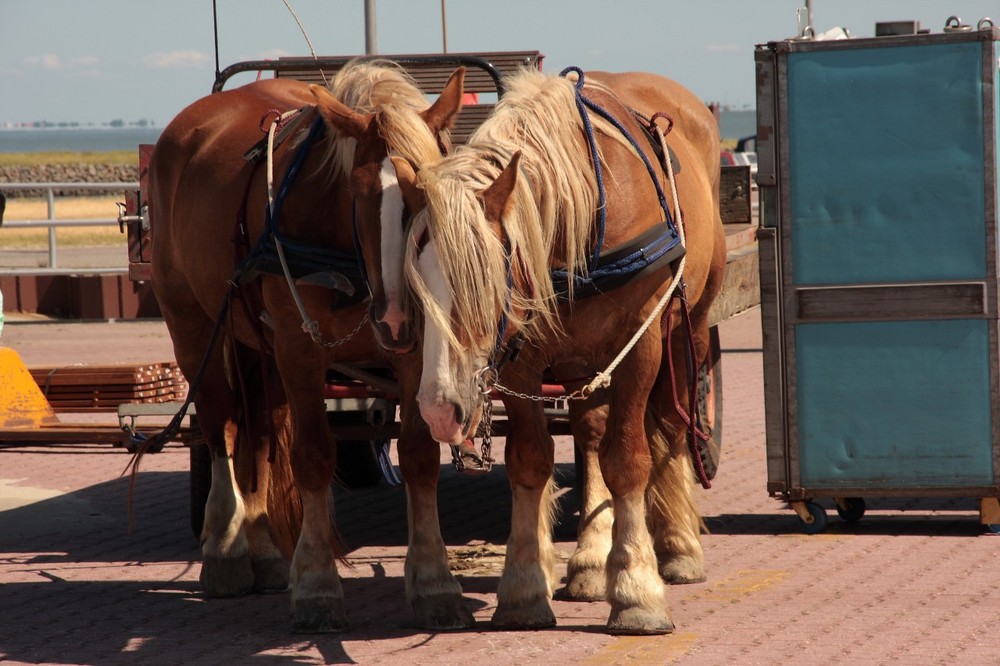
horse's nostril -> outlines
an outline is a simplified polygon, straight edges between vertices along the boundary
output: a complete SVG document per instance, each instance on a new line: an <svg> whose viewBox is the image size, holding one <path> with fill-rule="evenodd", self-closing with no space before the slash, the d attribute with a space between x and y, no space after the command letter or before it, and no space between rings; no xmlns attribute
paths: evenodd
<svg viewBox="0 0 1000 666"><path fill-rule="evenodd" d="M457 403L453 403L455 422L460 424L464 427L467 423L465 411L462 406Z"/></svg>

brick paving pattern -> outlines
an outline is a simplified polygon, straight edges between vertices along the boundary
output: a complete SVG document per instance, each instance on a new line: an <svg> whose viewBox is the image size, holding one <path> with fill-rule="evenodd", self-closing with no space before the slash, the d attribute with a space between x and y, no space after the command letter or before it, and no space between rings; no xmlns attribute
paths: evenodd
<svg viewBox="0 0 1000 666"><path fill-rule="evenodd" d="M434 634L414 628L403 595L402 566L406 542L404 492L388 487L336 492L339 527L350 548L349 567L341 567L352 630L342 635L293 635L287 594L206 600L198 593L199 549L190 526L187 450L177 445L145 458L131 494L126 452L106 445L10 446L0 449L0 657L2 664L397 664L526 663L731 665L736 664L1000 664L999 538L978 525L978 503L972 499L867 499L869 510L859 523L845 524L832 512L826 533L803 535L793 511L767 496L759 318L755 311L722 323L725 401L723 461L712 490L701 492L699 501L711 533L703 537L709 577L706 583L670 588L675 634L659 637L610 637L601 632L608 606L554 600L557 628L532 632L489 632L510 507L503 465L485 478L464 477L443 466L441 487L442 529L479 627L473 631ZM9 322L0 342L16 349L28 365L43 363L170 360L170 347L159 322L65 324ZM556 445L563 511L555 536L563 573L575 536L572 442L561 437Z"/></svg>

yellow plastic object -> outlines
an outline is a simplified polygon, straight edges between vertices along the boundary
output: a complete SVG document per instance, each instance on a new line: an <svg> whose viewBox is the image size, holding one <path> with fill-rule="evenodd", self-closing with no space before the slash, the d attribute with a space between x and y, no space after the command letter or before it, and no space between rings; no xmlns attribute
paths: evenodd
<svg viewBox="0 0 1000 666"><path fill-rule="evenodd" d="M0 429L27 429L59 423L57 416L22 361L17 352L8 347L0 347Z"/></svg>

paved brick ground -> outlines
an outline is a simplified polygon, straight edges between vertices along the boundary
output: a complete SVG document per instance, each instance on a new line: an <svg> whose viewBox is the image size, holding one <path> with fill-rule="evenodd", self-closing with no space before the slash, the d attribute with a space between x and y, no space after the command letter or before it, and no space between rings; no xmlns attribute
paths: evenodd
<svg viewBox="0 0 1000 666"><path fill-rule="evenodd" d="M129 518L129 479L121 476L129 457L121 450L98 445L20 446L0 450L0 662L78 664L378 664L531 663L628 664L1000 664L1000 592L997 588L1000 538L980 528L976 502L966 499L869 500L866 518L851 526L831 516L829 531L812 537L801 533L796 516L766 493L759 315L752 312L724 323L725 439L723 464L712 490L701 493L700 503L712 533L704 537L710 579L702 584L671 588L676 634L657 638L609 637L599 631L607 616L607 605L554 601L559 627L543 632L490 632L485 626L493 610L510 503L502 466L487 478L460 477L445 467L442 485L442 525L453 560L467 566L461 573L468 603L483 628L459 633L429 633L415 629L403 598L402 563L406 541L404 493L386 486L362 491L338 491L337 512L352 567L342 569L353 631L337 636L292 635L287 594L207 601L198 594L199 551L189 524L188 451L176 446L146 458L131 494L133 513ZM170 347L160 323L47 324L8 322L0 342L16 349L28 364L169 359ZM568 439L556 447L566 510L556 532L558 549L567 556L572 550L575 528L572 453Z"/></svg>

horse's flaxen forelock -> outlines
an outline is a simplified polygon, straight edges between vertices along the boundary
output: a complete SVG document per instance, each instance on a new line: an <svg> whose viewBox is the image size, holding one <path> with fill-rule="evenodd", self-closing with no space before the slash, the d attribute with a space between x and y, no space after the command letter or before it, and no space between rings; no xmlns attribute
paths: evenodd
<svg viewBox="0 0 1000 666"><path fill-rule="evenodd" d="M470 190L462 179L436 177L430 167L420 170L419 181L427 196L427 207L414 217L404 265L409 284L422 308L424 316L431 319L444 334L451 349L466 349L473 344L483 352L493 343L498 319L507 299L505 259L502 243L492 231L475 196L475 190ZM426 231L434 241L443 272L455 299L466 305L458 315L457 324L453 328L452 312L443 311L420 274L418 265L420 250L416 242ZM454 224L437 225L436 221L444 218L455 220ZM460 341L454 330L462 330L466 339ZM498 275L502 278L499 282L491 278Z"/></svg>
<svg viewBox="0 0 1000 666"><path fill-rule="evenodd" d="M453 312L444 313L436 306L419 274L414 247L409 248L406 261L407 277L426 315L445 331L463 330L479 339L492 334L500 313L505 309L529 339L542 332L559 331L550 266L564 266L574 273L585 272L592 225L597 205L597 186L588 149L582 141L572 82L528 69L506 80L507 90L494 112L472 136L468 144L450 156L420 172L420 182L426 193L427 208L420 220L436 243L440 261L453 296ZM507 293L507 264L503 244L485 218L478 195L490 185L518 150L522 155L518 179L502 221L502 232L510 246L511 255L522 261L517 269L532 290ZM452 332L449 344L459 345Z"/></svg>
<svg viewBox="0 0 1000 666"><path fill-rule="evenodd" d="M353 60L340 70L329 86L331 93L344 104L361 114L375 113L379 115L380 131L390 150L417 164L434 161L441 157L437 140L419 114L430 106L426 98L411 76L392 61L379 59ZM350 174L356 143L352 137L338 137L328 143L329 148L324 163L330 164L332 177ZM446 146L451 140L445 135Z"/></svg>

